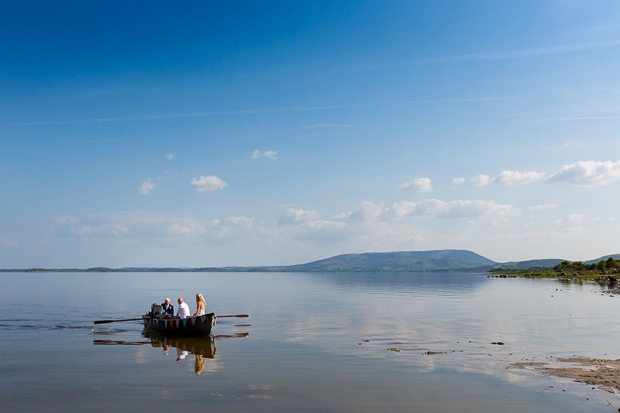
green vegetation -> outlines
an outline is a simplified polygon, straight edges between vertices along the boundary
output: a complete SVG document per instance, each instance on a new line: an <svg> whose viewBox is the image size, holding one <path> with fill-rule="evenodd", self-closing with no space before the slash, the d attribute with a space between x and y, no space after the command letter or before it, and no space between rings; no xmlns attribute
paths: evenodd
<svg viewBox="0 0 620 413"><path fill-rule="evenodd" d="M620 277L620 259L616 259L610 257L605 260L601 260L597 262L584 263L580 261L573 262L567 261L563 261L552 268L507 269L505 268L499 268L491 270L490 272L508 274L514 276L530 277L537 278L565 278L588 279L599 279L607 277Z"/></svg>
<svg viewBox="0 0 620 413"><path fill-rule="evenodd" d="M616 260L612 257L610 257L606 260L602 260L596 263L585 264L579 261L575 262L564 261L557 265L553 267L555 271L586 272L591 272L604 273L613 272L616 270L620 270L620 260Z"/></svg>

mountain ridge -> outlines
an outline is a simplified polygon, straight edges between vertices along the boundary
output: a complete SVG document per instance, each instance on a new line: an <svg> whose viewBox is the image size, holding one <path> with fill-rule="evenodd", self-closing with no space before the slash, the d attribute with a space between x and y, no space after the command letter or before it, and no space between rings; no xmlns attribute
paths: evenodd
<svg viewBox="0 0 620 413"><path fill-rule="evenodd" d="M381 252L354 254L343 254L320 260L298 265L290 266L292 270L305 272L322 271L349 271L353 272L366 271L426 271L468 269L490 266L498 263L487 258L468 250L432 250L428 251L411 251Z"/></svg>
<svg viewBox="0 0 620 413"><path fill-rule="evenodd" d="M564 261L570 261L563 259L540 259L499 263L469 250L445 249L444 250L377 252L342 254L302 264L282 266L251 266L205 267L131 267L113 268L105 267L48 269L44 268L12 269L0 269L0 272L411 272L434 271L483 271L509 269L550 268ZM609 258L620 259L620 254L609 254L596 259L584 261L584 264L596 263Z"/></svg>

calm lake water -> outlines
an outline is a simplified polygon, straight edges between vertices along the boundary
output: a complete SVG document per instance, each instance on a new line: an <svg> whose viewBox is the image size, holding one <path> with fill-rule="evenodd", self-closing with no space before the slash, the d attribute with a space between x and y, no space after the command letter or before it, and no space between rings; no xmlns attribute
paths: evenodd
<svg viewBox="0 0 620 413"><path fill-rule="evenodd" d="M348 274L244 273L2 273L0 311L0 403L3 411L153 410L158 411L293 411L548 412L619 411L620 397L589 386L528 371L506 370L508 363L525 360L546 361L549 357L576 356L620 359L619 298L600 295L601 288L593 284L567 284L551 280L493 279L481 274L423 273L360 273ZM194 312L196 292L204 293L208 310L220 314L249 313L249 318L220 318L213 331L215 339L164 342L143 335L140 321L93 326L93 320L137 317L167 297L184 297Z"/></svg>

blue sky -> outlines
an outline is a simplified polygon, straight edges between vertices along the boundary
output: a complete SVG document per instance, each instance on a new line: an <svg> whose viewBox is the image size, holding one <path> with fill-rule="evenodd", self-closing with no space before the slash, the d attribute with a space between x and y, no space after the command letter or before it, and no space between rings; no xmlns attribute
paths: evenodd
<svg viewBox="0 0 620 413"><path fill-rule="evenodd" d="M620 141L620 4L616 1L442 1L182 2L24 2L4 3L0 19L0 192L0 267L179 266L276 265L300 263L343 253L467 248L496 261L554 258L584 260L619 252Z"/></svg>

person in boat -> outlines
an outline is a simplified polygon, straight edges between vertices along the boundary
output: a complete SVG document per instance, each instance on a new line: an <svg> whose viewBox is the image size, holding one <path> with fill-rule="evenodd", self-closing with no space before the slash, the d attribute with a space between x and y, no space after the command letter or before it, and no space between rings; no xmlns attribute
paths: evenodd
<svg viewBox="0 0 620 413"><path fill-rule="evenodd" d="M201 293L196 294L196 299L197 309L194 315L194 316L198 316L205 315L206 303L205 299Z"/></svg>
<svg viewBox="0 0 620 413"><path fill-rule="evenodd" d="M165 316L174 316L174 309L172 304L171 306L170 299L168 298L166 298L164 304L163 302L162 307Z"/></svg>
<svg viewBox="0 0 620 413"><path fill-rule="evenodd" d="M189 306L185 303L183 298L179 296L178 301L179 306L178 309L178 314L177 314L180 319L190 317L190 311Z"/></svg>

